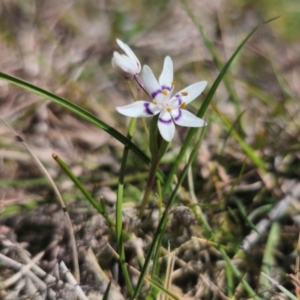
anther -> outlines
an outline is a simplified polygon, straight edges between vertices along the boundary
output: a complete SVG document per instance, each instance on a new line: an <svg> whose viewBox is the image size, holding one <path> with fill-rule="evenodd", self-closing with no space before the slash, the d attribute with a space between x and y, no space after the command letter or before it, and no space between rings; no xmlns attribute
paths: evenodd
<svg viewBox="0 0 300 300"><path fill-rule="evenodd" d="M181 107L182 109L186 107L187 103L186 105L186 102L184 102L180 105L180 109Z"/></svg>
<svg viewBox="0 0 300 300"><path fill-rule="evenodd" d="M169 107L167 107L167 111L170 112L173 110Z"/></svg>
<svg viewBox="0 0 300 300"><path fill-rule="evenodd" d="M153 98L152 103L156 105L157 104L156 99L155 101Z"/></svg>
<svg viewBox="0 0 300 300"><path fill-rule="evenodd" d="M175 86L175 81L172 81L171 83L172 87Z"/></svg>
<svg viewBox="0 0 300 300"><path fill-rule="evenodd" d="M168 95L168 91L164 89L163 91L162 89L162 93L166 96Z"/></svg>
<svg viewBox="0 0 300 300"><path fill-rule="evenodd" d="M181 92L182 97L183 96L187 96L188 94L188 92Z"/></svg>

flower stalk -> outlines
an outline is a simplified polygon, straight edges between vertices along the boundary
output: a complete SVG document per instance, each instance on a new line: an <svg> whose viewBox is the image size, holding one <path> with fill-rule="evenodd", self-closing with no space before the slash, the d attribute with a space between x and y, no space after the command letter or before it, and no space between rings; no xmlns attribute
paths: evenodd
<svg viewBox="0 0 300 300"><path fill-rule="evenodd" d="M165 153L168 147L169 143L163 139L158 130L157 124L158 118L157 114L151 121L150 126L150 130L149 143L150 151L152 156L151 165L149 172L148 180L147 181L143 198L141 202L139 213L139 218L143 218L145 208L149 200L155 179L157 170L161 159Z"/></svg>

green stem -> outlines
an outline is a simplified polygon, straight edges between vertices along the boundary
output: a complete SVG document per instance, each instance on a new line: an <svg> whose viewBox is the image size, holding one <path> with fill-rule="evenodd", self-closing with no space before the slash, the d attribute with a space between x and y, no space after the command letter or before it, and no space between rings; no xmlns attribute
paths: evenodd
<svg viewBox="0 0 300 300"><path fill-rule="evenodd" d="M146 186L143 198L141 202L139 213L139 218L141 219L143 216L145 208L148 202L149 197L151 193L154 182L155 181L156 173L157 170L159 165L159 160L152 160L151 166L149 171L149 175Z"/></svg>
<svg viewBox="0 0 300 300"><path fill-rule="evenodd" d="M129 274L127 269L125 253L124 248L123 238L122 219L123 196L124 188L124 182L125 172L129 150L128 145L125 145L123 152L122 161L120 170L119 179L117 190L116 216L116 231L117 245L120 258L120 262L122 271L126 285L130 295L133 296L133 290ZM129 125L127 135L128 140L131 141L134 131L136 123L136 118L131 118ZM129 86L135 101L136 99L131 83L129 81Z"/></svg>
<svg viewBox="0 0 300 300"><path fill-rule="evenodd" d="M111 220L103 206L97 202L85 188L81 183L77 177L73 174L69 167L65 164L63 160L55 154L51 155L54 159L68 176L80 190L86 198L92 205L104 218L107 222L110 228L113 229L115 226L114 222Z"/></svg>

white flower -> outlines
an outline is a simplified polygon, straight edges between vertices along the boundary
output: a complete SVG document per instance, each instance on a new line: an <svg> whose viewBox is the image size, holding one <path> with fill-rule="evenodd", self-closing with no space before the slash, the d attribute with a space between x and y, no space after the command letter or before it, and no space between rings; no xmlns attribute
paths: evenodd
<svg viewBox="0 0 300 300"><path fill-rule="evenodd" d="M117 73L126 79L131 79L141 71L141 65L138 59L134 53L127 44L124 43L120 40L118 39L116 40L118 44L125 53L126 54L121 54L115 51L113 54L112 63L113 68L115 69Z"/></svg>
<svg viewBox="0 0 300 300"><path fill-rule="evenodd" d="M142 72L142 77L145 89L152 98L152 102L145 101L141 100L125 106L117 107L118 112L124 115L132 117L150 117L159 114L158 123L158 128L162 137L168 142L173 139L175 132L175 123L180 126L195 127L201 127L206 125L205 121L197 117L188 111L184 109L186 105L198 97L205 88L207 84L206 80L191 85L172 96L173 88L174 90L173 73L173 63L171 58L167 56L164 62L164 67L158 82L156 79L152 71L149 66L145 65Z"/></svg>

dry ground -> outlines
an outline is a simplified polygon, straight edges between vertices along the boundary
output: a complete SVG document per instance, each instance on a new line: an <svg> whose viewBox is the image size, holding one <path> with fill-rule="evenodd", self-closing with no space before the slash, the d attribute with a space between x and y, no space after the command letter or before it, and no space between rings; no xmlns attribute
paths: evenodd
<svg viewBox="0 0 300 300"><path fill-rule="evenodd" d="M261 287L260 271L265 269L263 261L271 233L274 238L271 271L271 276L295 294L293 281L284 275L294 273L299 226L299 175L300 158L299 147L300 41L299 37L300 7L296 1L251 1L193 1L188 2L195 16L216 48L223 62L227 60L245 36L260 22L278 16L282 17L258 30L232 65L229 78L239 103L243 130L235 129L242 138L266 164L268 170L264 175L247 155L233 134L226 127L220 116L225 116L233 126L238 117L235 107L224 85L220 86L206 114L209 125L193 169L194 196L190 192L190 182L186 181L180 191L177 203L171 213L163 245L166 250L169 243L176 256L172 290L183 299L226 299L228 284L226 280L226 264L217 246L207 242L208 237L189 207L193 196L198 202L214 231L213 238L226 247L226 252L261 299L289 299L268 283ZM158 75L165 55L170 55L175 60L175 80L181 88L198 80L207 80L211 87L219 72L198 30L179 3L174 1L90 1L54 0L36 1L0 0L0 71L19 77L55 93L81 106L124 134L128 120L116 113L115 107L132 101L128 87L115 73L110 64L113 51L117 49L116 37L129 43L143 62L149 64ZM81 288L88 299L100 299L109 281L113 281L111 299L128 299L117 259L112 249L116 247L114 236L104 220L90 205L52 158L52 153L59 154L98 202L102 198L110 215L114 218L117 182L123 146L103 131L56 104L0 80L0 116L18 133L44 165L57 185L66 203L74 227L79 258ZM4 123L0 123L0 255L0 299L48 299L53 291L53 299L76 299L76 290L63 275L65 266L56 263L64 262L68 268L73 269L69 236L63 212L49 183L28 152ZM138 269L137 255L145 255L157 224L158 212L156 204L149 205L148 218L140 222L136 217L136 207L144 188L148 167L131 152L129 159L124 197L124 228L136 236L125 244L128 263ZM162 170L167 174L188 130L179 129L162 166ZM133 141L148 154L147 143L140 121ZM27 263L34 259L40 268L16 278L21 266L12 262ZM236 278L236 299L249 299ZM205 95L197 100L193 109L199 109ZM249 219L258 227L259 235L252 230ZM133 284L137 279L136 274L131 273ZM3 261L4 256L13 260ZM242 256L239 247L244 250Z"/></svg>

